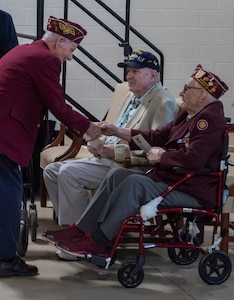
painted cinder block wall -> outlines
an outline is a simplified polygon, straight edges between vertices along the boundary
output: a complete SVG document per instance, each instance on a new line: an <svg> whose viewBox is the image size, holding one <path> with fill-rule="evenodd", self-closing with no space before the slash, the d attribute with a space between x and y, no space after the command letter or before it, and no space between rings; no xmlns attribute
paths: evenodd
<svg viewBox="0 0 234 300"><path fill-rule="evenodd" d="M234 122L234 11L234 0L226 0L131 0L131 7L130 24L160 49L165 55L164 85L177 97L181 89L195 67L199 62L205 68L219 75L229 85L229 90L222 99L226 116L231 117ZM119 41L112 37L88 16L86 15L72 3L69 3L69 20L79 23L87 29L88 33L81 45L120 78L123 79L123 70L117 67L117 63L124 59L123 48L119 46ZM68 62L67 69L67 93L98 118L102 119L109 105L112 93L85 70L74 62ZM0 0L0 9L7 11L12 15L17 32L36 35L36 0ZM90 9L92 13L100 18L124 39L125 30L122 24L108 14L93 0L81 0L80 3ZM50 14L58 17L63 17L63 0L45 0L45 25ZM126 0L105 0L104 2L108 5L124 19ZM78 50L74 53L114 86L116 81L106 75ZM130 43L133 49L151 50L132 34L130 34ZM31 41L19 38L20 43L27 43Z"/></svg>

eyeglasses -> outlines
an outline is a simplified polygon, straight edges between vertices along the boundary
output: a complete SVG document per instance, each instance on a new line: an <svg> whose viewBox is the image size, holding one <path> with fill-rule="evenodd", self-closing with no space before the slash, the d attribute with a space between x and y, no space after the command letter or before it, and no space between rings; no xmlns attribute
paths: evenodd
<svg viewBox="0 0 234 300"><path fill-rule="evenodd" d="M186 84L184 86L183 92L185 92L191 89L203 89L198 87L193 87L189 86Z"/></svg>

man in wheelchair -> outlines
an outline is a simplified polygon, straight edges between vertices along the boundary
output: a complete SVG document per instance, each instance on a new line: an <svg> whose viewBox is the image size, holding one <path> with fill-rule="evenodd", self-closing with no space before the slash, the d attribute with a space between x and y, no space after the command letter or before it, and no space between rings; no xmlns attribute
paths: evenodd
<svg viewBox="0 0 234 300"><path fill-rule="evenodd" d="M169 186L182 178L184 175L172 172L172 168L176 166L196 171L207 168L214 172L219 170L223 136L227 126L222 103L218 100L228 89L227 85L216 75L203 69L201 65L198 65L180 93L183 101L180 111L174 121L168 124L161 129L148 132L117 127L104 122L100 124L103 134L110 135L115 135L128 141L131 149L139 149L133 140L135 136L142 135L151 146L146 155L153 168L146 174L128 169L120 168L112 169L105 178L95 194L87 208L77 223L65 229L57 231L48 231L44 233L49 241L55 244L57 248L69 254L76 256L90 253L103 256L107 256L107 246L115 237L124 219L137 213L140 209L143 221L156 215L157 206L170 207L183 207L212 209L216 206L217 178L210 176L195 176L182 183L165 197L158 197Z"/></svg>

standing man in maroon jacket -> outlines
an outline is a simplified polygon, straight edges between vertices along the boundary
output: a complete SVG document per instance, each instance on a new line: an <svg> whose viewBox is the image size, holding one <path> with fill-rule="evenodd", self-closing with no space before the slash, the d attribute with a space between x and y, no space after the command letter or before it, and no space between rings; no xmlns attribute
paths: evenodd
<svg viewBox="0 0 234 300"><path fill-rule="evenodd" d="M72 59L72 54L86 34L85 30L79 25L66 20L50 17L47 26L47 30L42 39L28 44L17 46L1 58L0 65L0 178L0 277L37 275L38 271L36 266L29 265L16 255L20 226L20 218L22 194L22 181L19 166L26 166L32 154L39 126L45 114L48 109L63 123L67 126L76 134L80 136L86 133L90 138L94 139L100 136L100 129L81 114L73 110L65 102L60 81L61 64L65 61Z"/></svg>

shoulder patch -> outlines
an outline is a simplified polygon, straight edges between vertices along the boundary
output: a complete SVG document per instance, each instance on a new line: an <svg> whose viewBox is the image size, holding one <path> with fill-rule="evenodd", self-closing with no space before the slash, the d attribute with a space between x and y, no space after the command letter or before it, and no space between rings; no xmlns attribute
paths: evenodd
<svg viewBox="0 0 234 300"><path fill-rule="evenodd" d="M208 122L204 119L200 119L199 121L198 119L197 126L198 130L204 130L208 128Z"/></svg>

